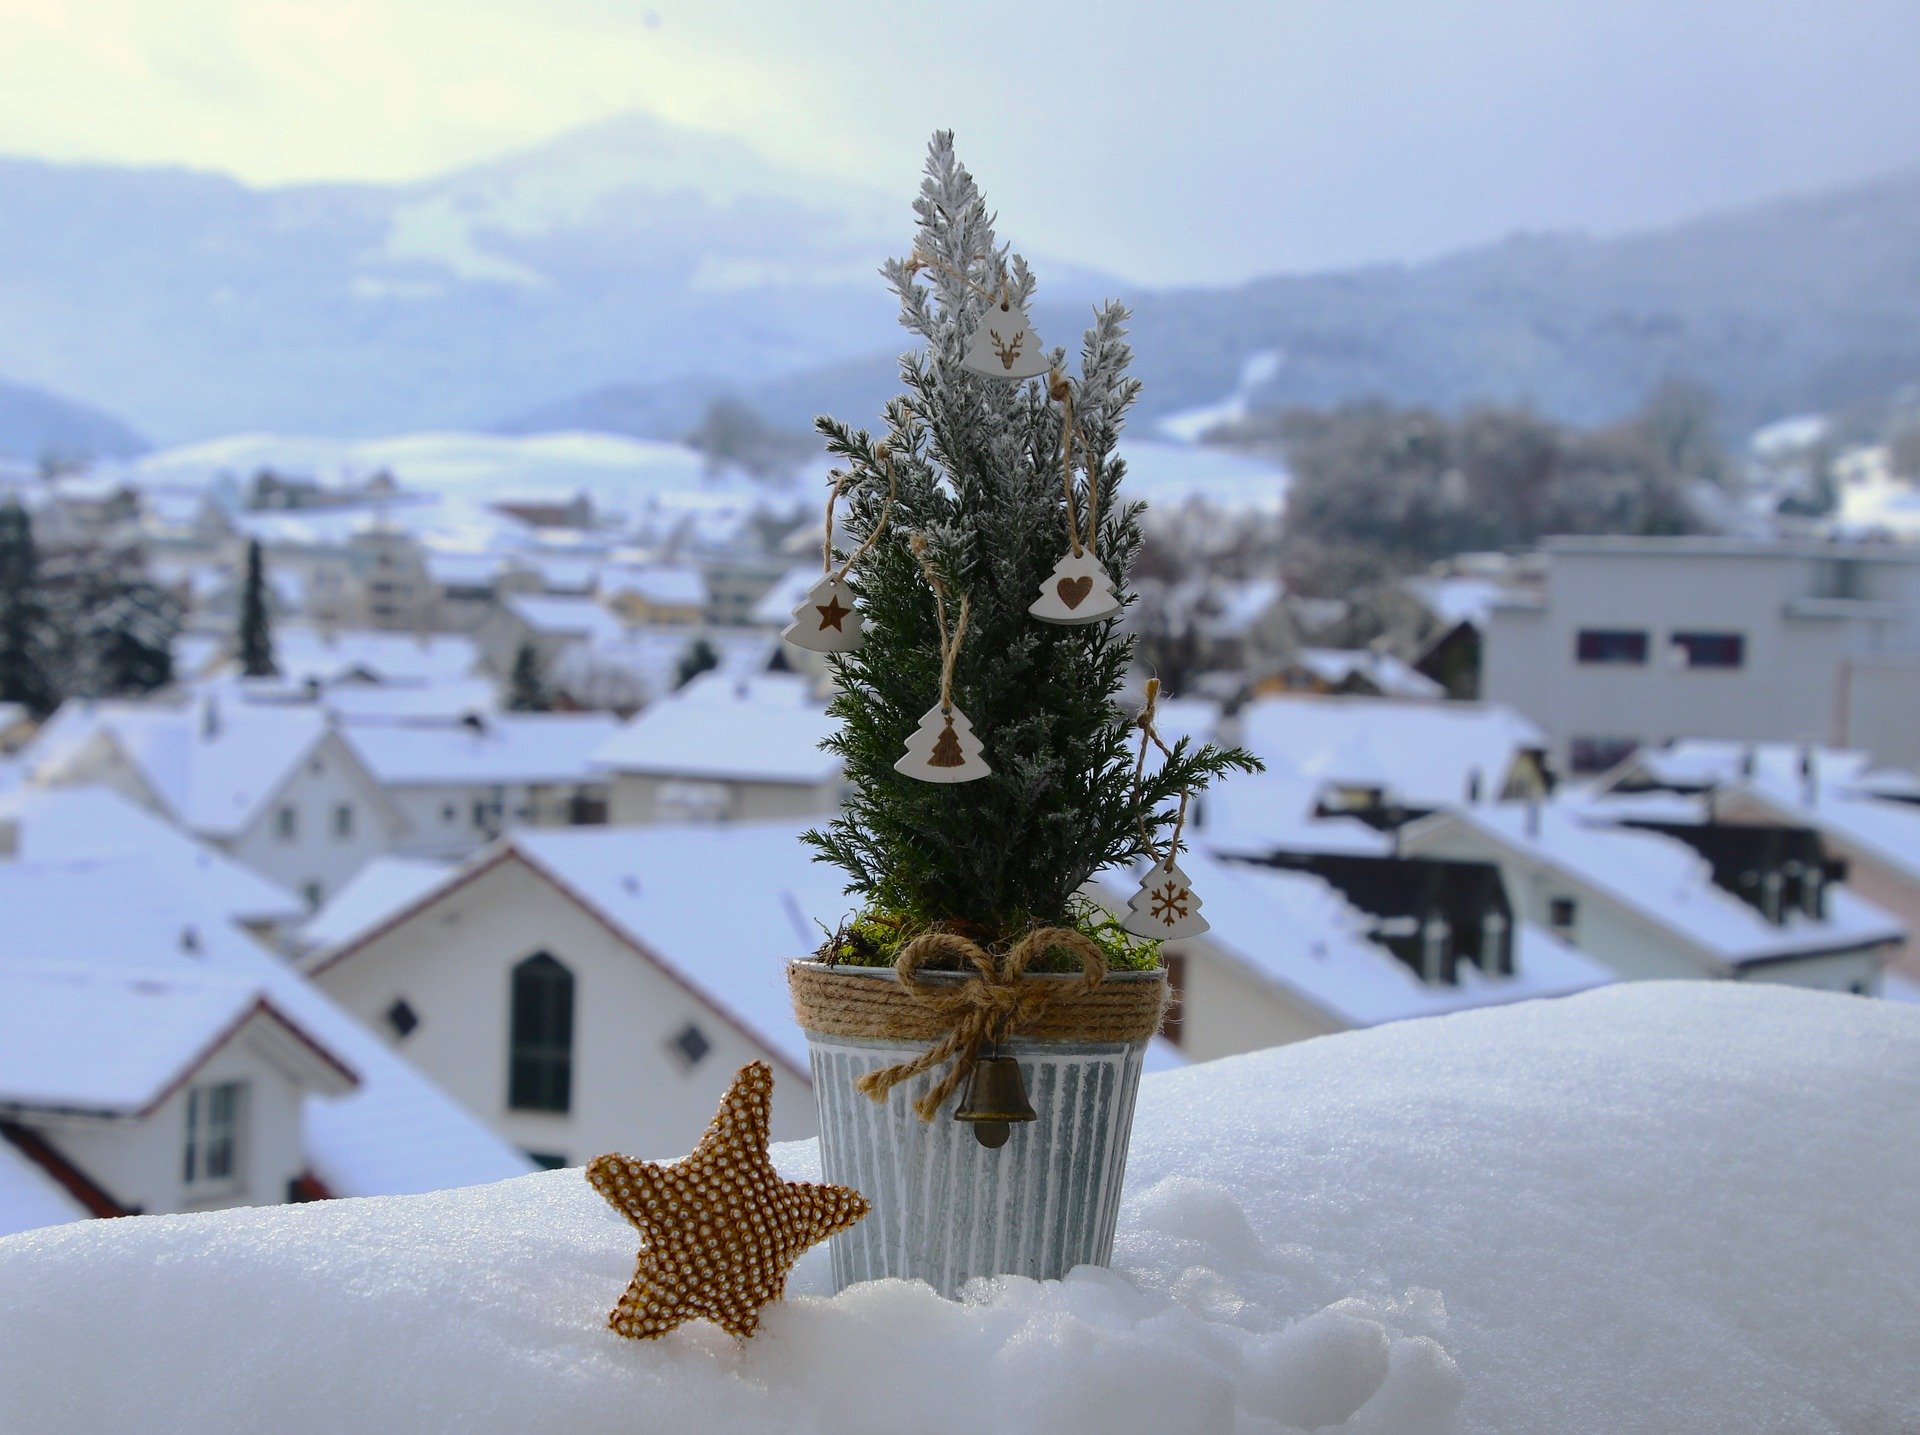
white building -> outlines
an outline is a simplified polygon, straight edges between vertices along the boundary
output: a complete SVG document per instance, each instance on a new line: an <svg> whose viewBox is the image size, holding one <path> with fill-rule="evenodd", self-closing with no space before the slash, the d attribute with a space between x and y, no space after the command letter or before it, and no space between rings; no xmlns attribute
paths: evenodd
<svg viewBox="0 0 1920 1435"><path fill-rule="evenodd" d="M837 874L815 863L791 824L517 832L422 892L407 873L395 874L391 909L362 908L363 929L310 958L305 968L324 989L506 1138L548 1164L576 1164L609 1149L651 1156L687 1150L705 1127L718 1093L741 1064L758 1059L772 1063L777 1077L773 1124L775 1139L804 1138L815 1129L808 1056L790 1009L783 964L815 949L848 907Z"/></svg>
<svg viewBox="0 0 1920 1435"><path fill-rule="evenodd" d="M341 1058L268 999L256 985L185 970L176 975L0 965L0 1137L78 1200L81 1209L68 1216L179 1212L307 1199L319 1194L302 1145L302 1104L307 1095L341 1096L358 1086L358 1077Z"/></svg>
<svg viewBox="0 0 1920 1435"><path fill-rule="evenodd" d="M205 864L181 859L178 834L167 831L145 851L138 820L116 831L88 830L87 815L107 822L130 809L111 795L90 810L72 793L25 795L0 825L0 1131L0 1233L135 1208L157 1211L335 1196L398 1194L503 1179L531 1166L239 925L238 915L259 909L261 883L211 851Z"/></svg>
<svg viewBox="0 0 1920 1435"><path fill-rule="evenodd" d="M841 793L840 760L819 746L839 726L815 699L811 680L795 674L736 676L718 672L704 675L644 711L602 745L597 758L612 775L612 821L622 824L688 820L757 821L831 813L837 807Z"/></svg>
<svg viewBox="0 0 1920 1435"><path fill-rule="evenodd" d="M367 861L399 844L407 832L404 819L326 715L313 709L258 705L207 694L192 702L71 702L62 707L25 752L30 781L44 786L108 785L317 906Z"/></svg>
<svg viewBox="0 0 1920 1435"><path fill-rule="evenodd" d="M478 849L510 827L550 827L605 823L609 804L607 773L595 763L595 754L619 733L621 724L610 715L595 713L501 713L449 724L356 722L342 727L341 734L405 820L408 829L400 849L415 855L458 858Z"/></svg>
<svg viewBox="0 0 1920 1435"><path fill-rule="evenodd" d="M1212 928L1201 936L1163 944L1162 954L1177 996L1164 1031L1186 1057L1201 1061L1389 1022L1583 991L1613 980L1609 970L1533 924L1508 927L1497 891L1467 894L1494 903L1483 933L1454 960L1417 965L1385 946L1396 919L1363 911L1320 875L1186 853L1180 858ZM1131 892L1120 873L1100 878L1101 897L1110 906L1120 906Z"/></svg>
<svg viewBox="0 0 1920 1435"><path fill-rule="evenodd" d="M1505 594L1486 615L1481 693L1520 710L1547 730L1563 767L1577 773L1610 769L1637 747L1684 737L1810 742L1867 749L1883 762L1920 763L1920 726L1911 717L1920 703L1920 549L1890 544L1777 543L1705 538L1560 538L1547 541L1545 582L1539 592Z"/></svg>
<svg viewBox="0 0 1920 1435"><path fill-rule="evenodd" d="M1401 831L1400 849L1407 854L1491 862L1499 867L1519 921L1546 929L1622 978L1728 978L1775 981L1866 994L1878 992L1881 967L1906 938L1900 921L1830 878L1818 863L1798 861L1792 871L1780 863L1753 876L1745 898L1717 882L1715 867L1671 825L1658 830L1619 825L1614 816L1564 801L1460 808L1423 818Z"/></svg>

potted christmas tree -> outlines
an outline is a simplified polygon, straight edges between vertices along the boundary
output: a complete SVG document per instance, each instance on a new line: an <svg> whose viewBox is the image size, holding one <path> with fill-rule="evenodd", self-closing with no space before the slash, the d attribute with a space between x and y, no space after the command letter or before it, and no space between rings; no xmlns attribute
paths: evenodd
<svg viewBox="0 0 1920 1435"><path fill-rule="evenodd" d="M983 198L943 132L931 144L913 254L885 267L905 324L926 346L902 358L905 393L888 403L884 438L823 418L818 425L836 459L822 575L786 630L789 641L830 654L847 797L838 818L807 837L863 904L789 980L811 1047L826 1179L862 1190L874 1213L834 1246L836 1282L911 1275L951 1294L971 1276L1007 1272L1047 1278L1109 1257L1140 1063L1167 1001L1157 939L1205 929L1177 858L1188 797L1227 770L1255 766L1243 752L1159 742L1150 717L1119 706L1133 647L1119 627L1126 573L1140 545L1139 508L1123 501L1116 438L1135 393L1121 305L1104 306L1083 341L1077 380L1060 352L1045 350L1025 318L1033 281L1024 261L997 243ZM1084 893L1097 871L1144 866L1148 879L1121 921Z"/></svg>

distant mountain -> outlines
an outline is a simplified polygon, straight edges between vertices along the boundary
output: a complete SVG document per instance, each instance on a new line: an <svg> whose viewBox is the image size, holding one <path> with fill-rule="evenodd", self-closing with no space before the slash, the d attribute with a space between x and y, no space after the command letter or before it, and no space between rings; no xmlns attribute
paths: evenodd
<svg viewBox="0 0 1920 1435"><path fill-rule="evenodd" d="M1920 381L1920 172L1829 193L1780 201L1626 237L1523 236L1425 264L1261 280L1230 288L1129 293L1144 421L1215 403L1257 374L1243 398L1254 409L1376 396L1451 409L1480 400L1526 401L1558 417L1587 424L1619 417L1668 377L1697 379L1720 395L1729 436L1785 415L1836 408ZM825 409L857 422L873 420L896 384L897 343L860 361L839 360L742 391L770 420L791 425ZM668 431L687 417L673 407L709 393L627 383L548 409L626 430L629 422ZM1087 316L1082 306L1041 302L1033 317L1045 340L1073 349Z"/></svg>
<svg viewBox="0 0 1920 1435"><path fill-rule="evenodd" d="M109 409L165 443L258 429L350 437L441 427L594 428L651 437L684 434L715 395L732 392L789 427L824 409L869 420L896 385L895 358L906 342L873 269L910 237L907 185L887 196L794 173L735 143L634 116L602 124L510 158L408 186L311 185L264 191L195 171L0 161L0 358L12 379ZM1034 256L1043 283L1035 320L1044 338L1072 346L1090 299L1116 289L1136 307L1144 419L1215 402L1234 389L1251 357L1272 351L1279 361L1246 398L1256 406L1373 395L1452 406L1481 398L1522 399L1575 421L1615 416L1668 375L1692 376L1721 392L1734 426L1875 395L1920 376L1920 174L1768 205L1621 239L1527 236L1427 264L1264 280L1229 288L1135 293L1069 263Z"/></svg>
<svg viewBox="0 0 1920 1435"><path fill-rule="evenodd" d="M909 222L903 206L785 172L736 145L635 117L598 126L522 155L411 186L313 185L259 192L215 174L0 160L0 329L19 377L112 405L167 442L259 427L348 435L478 423L615 378L662 380L709 371L738 384L870 350L885 341L892 319L874 270Z"/></svg>
<svg viewBox="0 0 1920 1435"><path fill-rule="evenodd" d="M33 388L0 382L0 458L33 461L50 456L73 459L134 457L147 451L150 445L122 421L98 409Z"/></svg>

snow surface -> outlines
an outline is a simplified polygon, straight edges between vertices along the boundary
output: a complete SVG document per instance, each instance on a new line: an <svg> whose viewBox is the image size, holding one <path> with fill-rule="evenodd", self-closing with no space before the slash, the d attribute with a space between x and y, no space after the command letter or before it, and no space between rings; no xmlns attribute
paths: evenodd
<svg viewBox="0 0 1920 1435"><path fill-rule="evenodd" d="M984 1281L955 1303L909 1282L873 1282L829 1298L825 1251L811 1252L751 1343L696 1323L648 1345L612 1336L602 1317L632 1271L633 1231L572 1170L433 1195L74 1224L0 1240L0 1428L54 1435L124 1429L402 1432L489 1431L1114 1432L1500 1432L1740 1431L1744 1435L1829 1435L1920 1427L1920 1368L1909 1347L1920 1313L1920 1010L1772 985L1653 983L1338 1036L1147 1078L1142 1091L1114 1267L1055 1282ZM775 1148L790 1178L816 1174L811 1142Z"/></svg>
<svg viewBox="0 0 1920 1435"><path fill-rule="evenodd" d="M603 776L592 766L594 753L618 734L622 724L610 715L598 713L502 713L487 717L483 725L357 724L344 728L341 735L383 787L580 784Z"/></svg>
<svg viewBox="0 0 1920 1435"><path fill-rule="evenodd" d="M811 785L829 781L839 770L840 760L819 745L840 727L813 695L813 683L795 674L746 675L702 674L678 693L660 699L608 739L598 752L598 762L616 771L702 779L773 782Z"/></svg>
<svg viewBox="0 0 1920 1435"><path fill-rule="evenodd" d="M362 936L394 914L407 908L444 882L455 867L454 863L429 859L389 855L365 863L298 931L300 946L312 950L341 946Z"/></svg>

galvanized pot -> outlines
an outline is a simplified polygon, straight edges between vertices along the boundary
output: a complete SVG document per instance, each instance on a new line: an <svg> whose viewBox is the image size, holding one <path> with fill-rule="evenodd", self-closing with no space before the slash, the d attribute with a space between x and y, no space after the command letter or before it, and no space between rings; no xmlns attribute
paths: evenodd
<svg viewBox="0 0 1920 1435"><path fill-rule="evenodd" d="M1126 1041L1008 1040L1000 1051L1017 1059L1036 1120L1015 1125L1006 1144L996 1149L980 1144L967 1124L952 1119L952 1102L930 1122L917 1117L911 1105L936 1083L937 1071L915 1076L878 1104L855 1088L856 1077L920 1056L928 1043L831 1035L808 1029L824 1179L859 1189L873 1209L859 1225L829 1242L836 1289L884 1276L921 1279L951 1297L972 1277L1005 1274L1057 1279L1079 1264L1105 1265L1111 1256L1136 1094L1149 1035ZM896 983L892 969L838 967L835 974ZM1164 972L1111 973L1108 982L1164 982ZM961 982L961 974L922 972L922 982Z"/></svg>

